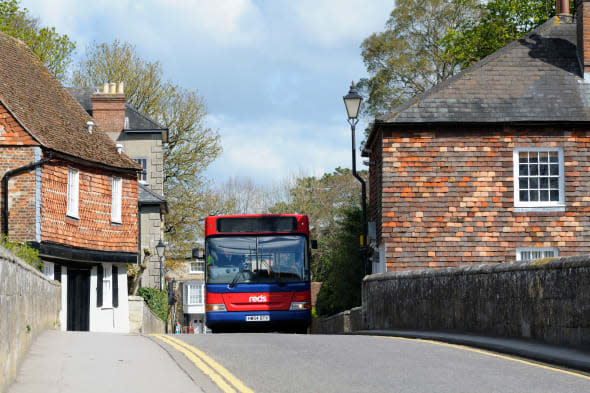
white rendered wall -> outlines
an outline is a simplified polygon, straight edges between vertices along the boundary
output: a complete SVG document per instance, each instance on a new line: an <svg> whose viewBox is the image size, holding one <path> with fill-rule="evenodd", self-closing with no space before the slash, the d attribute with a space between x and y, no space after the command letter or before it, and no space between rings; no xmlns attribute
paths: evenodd
<svg viewBox="0 0 590 393"><path fill-rule="evenodd" d="M115 264L103 263L103 266L113 265L118 267L118 292L119 304L117 308L109 307L96 307L97 296L96 292L97 284L97 267L91 269L90 298L90 331L97 332L108 332L129 333L129 310L128 305L126 264Z"/></svg>
<svg viewBox="0 0 590 393"><path fill-rule="evenodd" d="M68 285L67 274L67 267L63 265L61 267L61 284L62 288L61 295L61 309L59 317L60 321L61 330L66 332L67 328L67 298L68 288L67 283Z"/></svg>

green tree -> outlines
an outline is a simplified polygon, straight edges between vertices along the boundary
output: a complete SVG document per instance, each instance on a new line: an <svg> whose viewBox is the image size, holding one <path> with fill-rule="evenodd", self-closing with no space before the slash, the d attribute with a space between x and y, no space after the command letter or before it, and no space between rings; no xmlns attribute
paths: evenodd
<svg viewBox="0 0 590 393"><path fill-rule="evenodd" d="M462 24L448 31L442 42L449 57L457 59L462 69L470 66L484 57L489 55L544 23L555 14L555 0L495 0L488 3L477 5L481 18L477 19L468 19Z"/></svg>
<svg viewBox="0 0 590 393"><path fill-rule="evenodd" d="M342 220L337 223L332 234L327 240L328 251L326 256L327 270L317 299L316 310L319 316L331 315L361 305L361 289L363 274L363 268L358 239L362 233L361 220L361 210L357 205L340 210Z"/></svg>
<svg viewBox="0 0 590 393"><path fill-rule="evenodd" d="M398 0L387 22L385 32L373 33L362 42L362 56L370 78L361 79L358 85L366 98L363 112L372 117L386 112L399 105L409 98L425 91L459 71L459 60L447 51L442 41L449 30L458 30L466 21L477 17L477 0Z"/></svg>
<svg viewBox="0 0 590 393"><path fill-rule="evenodd" d="M165 217L165 230L167 240L170 244L170 259L186 257L203 234L203 220L219 201L217 196L210 192L211 185L202 173L213 160L221 153L220 135L205 125L205 118L207 111L204 99L195 91L186 89L164 79L161 63L147 61L138 55L135 46L117 41L110 43L93 43L88 46L84 56L73 69L71 84L78 87L95 87L107 82L124 82L128 102L141 112L156 120L163 126L169 129L169 139L164 148L164 191L171 212Z"/></svg>
<svg viewBox="0 0 590 393"><path fill-rule="evenodd" d="M294 213L305 214L309 216L312 239L316 239L318 243L318 249L314 251L311 263L311 270L315 281L324 281L329 263L327 256L330 250L329 238L342 218L344 209L360 205L360 183L353 177L350 169L336 168L333 173L327 173L320 177L299 177L294 179L289 186L284 200L276 203L268 209L270 213ZM364 171L359 173L366 178L368 173ZM360 247L358 237L355 244Z"/></svg>
<svg viewBox="0 0 590 393"><path fill-rule="evenodd" d="M71 41L67 35L61 35L57 33L54 27L41 27L38 18L32 17L26 8L21 8L20 4L18 0L0 0L0 32L10 35L26 43L40 59L58 79L65 79L71 60L72 54L75 49L75 43Z"/></svg>

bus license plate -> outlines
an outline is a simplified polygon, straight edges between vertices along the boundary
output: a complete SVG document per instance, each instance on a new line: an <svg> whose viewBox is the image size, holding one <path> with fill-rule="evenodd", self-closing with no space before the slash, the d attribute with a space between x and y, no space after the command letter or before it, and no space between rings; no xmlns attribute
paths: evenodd
<svg viewBox="0 0 590 393"><path fill-rule="evenodd" d="M270 321L270 316L268 315L249 315L251 316L246 316L246 321L249 322L269 321Z"/></svg>

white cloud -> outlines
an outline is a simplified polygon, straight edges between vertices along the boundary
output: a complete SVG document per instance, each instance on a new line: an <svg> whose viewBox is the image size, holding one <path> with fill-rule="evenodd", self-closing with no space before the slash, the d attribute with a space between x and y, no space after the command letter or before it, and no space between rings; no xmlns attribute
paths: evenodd
<svg viewBox="0 0 590 393"><path fill-rule="evenodd" d="M291 174L305 173L318 176L324 173L333 171L337 166L350 167L350 135L347 127L333 124L312 124L298 123L285 119L262 119L252 122L242 123L224 116L209 115L208 124L213 128L221 127L220 132L224 151L208 171L208 175L216 180L232 177L248 177L259 183L277 182Z"/></svg>

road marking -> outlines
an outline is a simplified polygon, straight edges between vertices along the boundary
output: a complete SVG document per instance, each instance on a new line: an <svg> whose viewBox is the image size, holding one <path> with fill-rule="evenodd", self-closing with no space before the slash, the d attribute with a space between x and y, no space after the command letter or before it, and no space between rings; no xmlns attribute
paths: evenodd
<svg viewBox="0 0 590 393"><path fill-rule="evenodd" d="M437 341L417 338L410 338L391 336L386 337L387 338L408 341L421 342L465 350L489 356L512 361L544 369L558 372L588 380L590 380L590 376L581 373L570 371L555 367L549 366L534 362L524 360L506 355L503 355L488 351L462 345L446 343Z"/></svg>
<svg viewBox="0 0 590 393"><path fill-rule="evenodd" d="M248 387L219 363L207 355L202 351L174 337L158 334L154 334L153 336L167 343L184 354L200 369L207 375L225 392L231 392L235 393L234 387L241 393L254 393L254 391Z"/></svg>

